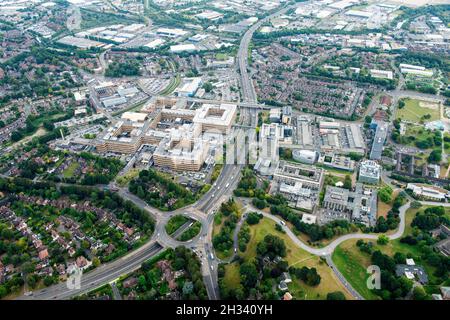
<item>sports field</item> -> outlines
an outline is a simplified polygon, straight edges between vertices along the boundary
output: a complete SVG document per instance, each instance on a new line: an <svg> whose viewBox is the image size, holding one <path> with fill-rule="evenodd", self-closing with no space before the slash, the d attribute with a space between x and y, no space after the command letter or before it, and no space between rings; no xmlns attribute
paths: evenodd
<svg viewBox="0 0 450 320"><path fill-rule="evenodd" d="M439 104L431 102L408 98L404 100L405 105L402 109L398 108L396 117L402 120L418 123L422 120L425 122L429 122L441 119L440 118L440 108Z"/></svg>

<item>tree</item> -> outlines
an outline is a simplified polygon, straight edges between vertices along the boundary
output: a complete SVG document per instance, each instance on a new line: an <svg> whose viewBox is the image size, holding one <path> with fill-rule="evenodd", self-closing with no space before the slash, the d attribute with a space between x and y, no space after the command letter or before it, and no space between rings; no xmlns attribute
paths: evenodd
<svg viewBox="0 0 450 320"><path fill-rule="evenodd" d="M50 121L44 121L43 124L44 128L48 131L53 131L55 128L54 124Z"/></svg>
<svg viewBox="0 0 450 320"><path fill-rule="evenodd" d="M193 292L194 287L192 282L190 281L186 281L183 286L183 290L182 288L183 295L188 295Z"/></svg>
<svg viewBox="0 0 450 320"><path fill-rule="evenodd" d="M389 242L389 238L386 235L382 234L378 236L377 243L381 245L385 245Z"/></svg>
<svg viewBox="0 0 450 320"><path fill-rule="evenodd" d="M422 286L416 286L413 290L413 291L414 300L428 300L429 298L428 294L427 294Z"/></svg>
<svg viewBox="0 0 450 320"><path fill-rule="evenodd" d="M100 266L101 263L99 258L98 257L94 257L93 259L93 263L94 267L96 267Z"/></svg>
<svg viewBox="0 0 450 320"><path fill-rule="evenodd" d="M257 269L254 263L248 262L241 264L240 268L241 282L244 287L249 288L255 287L256 283L257 283L258 275Z"/></svg>
<svg viewBox="0 0 450 320"><path fill-rule="evenodd" d="M419 201L413 201L411 204L411 208L416 209L420 208L422 205Z"/></svg>
<svg viewBox="0 0 450 320"><path fill-rule="evenodd" d="M11 136L11 140L14 142L16 142L22 139L23 138L23 134L18 131L13 131L15 132L12 132Z"/></svg>
<svg viewBox="0 0 450 320"><path fill-rule="evenodd" d="M207 94L208 93L211 92L213 89L213 85L209 82L205 82L203 86L203 88Z"/></svg>
<svg viewBox="0 0 450 320"><path fill-rule="evenodd" d="M276 236L269 234L265 236L264 240L258 243L257 246L257 253L262 256L268 255L271 259L273 259L277 256L284 257L286 256L286 247L283 239L280 238Z"/></svg>
<svg viewBox="0 0 450 320"><path fill-rule="evenodd" d="M52 277L50 276L46 276L44 279L44 285L48 287L49 286L53 284L53 282L54 282Z"/></svg>
<svg viewBox="0 0 450 320"><path fill-rule="evenodd" d="M340 291L334 291L336 292L331 292L327 294L327 300L346 300L345 295Z"/></svg>
<svg viewBox="0 0 450 320"><path fill-rule="evenodd" d="M252 203L257 209L261 209L260 210L265 208L266 206L267 208L267 201L263 199L263 200L256 198L255 197L252 201Z"/></svg>
<svg viewBox="0 0 450 320"><path fill-rule="evenodd" d="M398 252L397 251L394 255L394 259L395 263L400 264L404 264L406 260L406 255L402 253Z"/></svg>
<svg viewBox="0 0 450 320"><path fill-rule="evenodd" d="M348 190L352 189L352 180L350 176L351 175L346 175L345 178L343 187Z"/></svg>
<svg viewBox="0 0 450 320"><path fill-rule="evenodd" d="M262 215L255 212L250 212L247 217L246 220L246 221L249 225L253 225L258 224L261 219L262 219Z"/></svg>
<svg viewBox="0 0 450 320"><path fill-rule="evenodd" d="M316 268L311 268L308 273L307 276L305 283L311 286L316 286L320 283L321 279L320 275L317 272Z"/></svg>
<svg viewBox="0 0 450 320"><path fill-rule="evenodd" d="M385 186L379 190L378 195L381 201L385 203L388 203L392 201L392 195L393 191L391 187L387 186Z"/></svg>
<svg viewBox="0 0 450 320"><path fill-rule="evenodd" d="M429 156L428 159L429 162L437 163L441 162L442 158L442 153L441 149L436 149L432 151Z"/></svg>

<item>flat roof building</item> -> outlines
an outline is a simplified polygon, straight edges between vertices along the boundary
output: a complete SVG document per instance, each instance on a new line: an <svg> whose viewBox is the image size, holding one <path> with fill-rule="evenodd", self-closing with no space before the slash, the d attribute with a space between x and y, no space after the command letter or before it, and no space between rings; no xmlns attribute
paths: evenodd
<svg viewBox="0 0 450 320"><path fill-rule="evenodd" d="M305 165L283 161L280 161L276 170L274 174L274 180L281 183L295 184L296 182L300 182L303 186L315 190L320 190L322 186L323 182L323 169Z"/></svg>
<svg viewBox="0 0 450 320"><path fill-rule="evenodd" d="M292 153L293 159L300 162L308 164L314 164L318 159L318 155L319 155L316 151L308 150L293 150Z"/></svg>
<svg viewBox="0 0 450 320"><path fill-rule="evenodd" d="M184 30L176 28L158 28L156 32L161 35L164 36L175 38L176 37L184 36L188 34L188 32Z"/></svg>
<svg viewBox="0 0 450 320"><path fill-rule="evenodd" d="M99 152L112 152L126 154L136 153L143 144L155 145L157 147L153 155L155 165L178 171L199 171L206 159L211 146L215 147L216 139L210 135L201 136L203 132L226 133L230 130L237 114L237 106L228 104L217 105L205 104L196 110L186 109L186 101L182 99L154 97L148 104L144 106L142 112L125 112L120 120L110 127L96 139L94 144Z"/></svg>
<svg viewBox="0 0 450 320"><path fill-rule="evenodd" d="M371 160L367 160L362 162L361 162L360 166L359 175L358 181L363 183L374 184L378 184L379 181L381 176L381 166L376 162Z"/></svg>
<svg viewBox="0 0 450 320"><path fill-rule="evenodd" d="M194 123L201 124L203 132L208 131L219 131L223 133L229 133L236 118L237 114L237 105L231 104L223 104L219 105L207 104L203 104L198 110L197 108L193 121Z"/></svg>
<svg viewBox="0 0 450 320"><path fill-rule="evenodd" d="M125 120L133 121L138 122L144 122L147 118L148 114L135 112L126 112L122 114L121 118Z"/></svg>
<svg viewBox="0 0 450 320"><path fill-rule="evenodd" d="M407 184L407 189L412 191L415 196L421 198L438 201L443 201L448 197L450 197L450 192L444 189L429 185L410 183Z"/></svg>
<svg viewBox="0 0 450 320"><path fill-rule="evenodd" d="M357 183L354 191L352 191L342 188L331 186L327 186L325 196L322 204L324 208L336 212L350 212L352 221L364 224L368 226L373 226L376 224L377 208L377 190L364 187L361 183Z"/></svg>
<svg viewBox="0 0 450 320"><path fill-rule="evenodd" d="M175 171L199 171L206 159L209 149L209 145L208 141L201 138L201 126L197 124L185 124L180 127L171 129L168 137L162 140L160 144L155 151L153 155L154 162L156 166L168 168Z"/></svg>
<svg viewBox="0 0 450 320"><path fill-rule="evenodd" d="M174 45L170 46L170 50L172 53L187 52L191 52L197 50L197 48L194 44L188 43L190 44L184 44Z"/></svg>
<svg viewBox="0 0 450 320"><path fill-rule="evenodd" d="M193 78L186 78L184 84L180 87L182 88L177 89L178 96L185 97L193 97L199 88L202 84L202 78L200 77L195 77Z"/></svg>
<svg viewBox="0 0 450 320"><path fill-rule="evenodd" d="M375 136L373 140L372 148L370 154L370 159L373 160L380 160L382 155L383 147L384 144L387 136L388 127L388 123L380 121L379 122L375 122L376 124L376 129Z"/></svg>

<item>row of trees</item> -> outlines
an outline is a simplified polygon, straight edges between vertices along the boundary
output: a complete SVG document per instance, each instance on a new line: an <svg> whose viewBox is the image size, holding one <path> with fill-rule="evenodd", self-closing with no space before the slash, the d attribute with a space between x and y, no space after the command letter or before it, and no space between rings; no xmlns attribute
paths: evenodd
<svg viewBox="0 0 450 320"><path fill-rule="evenodd" d="M238 214L238 208L236 204L232 198L230 200L222 204L220 210L216 215L222 215L225 220L221 228L219 233L213 237L212 242L214 247L216 251L222 252L225 256L229 255L230 251L233 247L233 236L237 223L239 219Z"/></svg>

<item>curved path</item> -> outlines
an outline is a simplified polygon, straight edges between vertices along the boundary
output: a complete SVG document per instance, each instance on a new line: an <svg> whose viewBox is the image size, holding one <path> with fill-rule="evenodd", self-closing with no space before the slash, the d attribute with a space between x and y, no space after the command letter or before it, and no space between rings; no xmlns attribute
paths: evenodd
<svg viewBox="0 0 450 320"><path fill-rule="evenodd" d="M284 230L296 246L313 255L325 257L328 264L343 285L355 299L360 300L364 299L350 284L340 272L334 264L332 260L332 254L339 245L348 240L355 239L362 239L377 240L380 234L372 234L356 233L340 236L324 247L320 248L315 248L308 245L302 241L293 233L291 229L287 227L283 227ZM387 235L390 240L395 240L401 238L404 232L406 225L405 221L406 211L410 208L411 202L410 200L406 204L399 208L399 215L400 221L399 226L394 234ZM244 207L244 213L253 212L257 212L281 225L284 220L271 214L258 209L249 204ZM244 219L241 218L234 233L234 247L236 253L238 251L238 241L237 236ZM419 201L422 205L433 206L439 206L450 207L450 203L441 203L426 201ZM222 261L225 262L232 261L236 254L235 252L231 257Z"/></svg>
<svg viewBox="0 0 450 320"><path fill-rule="evenodd" d="M292 232L290 228L284 227L285 232L297 246L306 251L314 255L321 256L331 255L338 245L348 240L355 239L367 239L376 240L380 234L371 234L357 233L347 234L339 237L334 240L330 243L324 247L320 248L315 248L310 246L306 244L302 241ZM390 240L394 240L400 238L403 234L405 227L405 215L406 211L410 208L410 201L398 209L400 210L399 216L400 220L399 227L395 233L388 236ZM248 207L248 212L257 212L263 214L263 216L268 218L280 224L284 220L273 215L262 211L257 209L253 207Z"/></svg>

